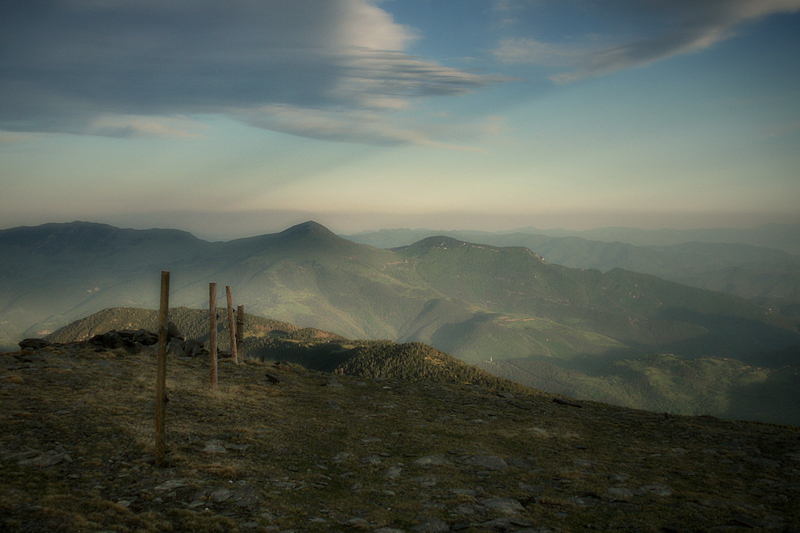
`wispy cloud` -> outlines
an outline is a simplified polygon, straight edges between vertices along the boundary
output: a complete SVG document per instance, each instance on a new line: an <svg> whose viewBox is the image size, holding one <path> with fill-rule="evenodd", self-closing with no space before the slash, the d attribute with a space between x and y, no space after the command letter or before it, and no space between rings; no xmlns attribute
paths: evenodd
<svg viewBox="0 0 800 533"><path fill-rule="evenodd" d="M400 121L387 121L385 115L375 111L363 109L356 110L336 109L321 110L281 104L248 109L230 110L235 118L250 125L289 134L312 138L342 142L354 142L382 146L405 144L411 144L442 149L481 152L486 152L478 148L439 141L430 133L442 133L431 128L411 127L406 126ZM447 137L446 133L436 137Z"/></svg>
<svg viewBox="0 0 800 533"><path fill-rule="evenodd" d="M628 19L640 23L639 31L633 30L634 36L619 38L612 34L599 39L596 31L586 31L583 40L574 40L566 44L549 42L532 36L509 36L502 38L494 52L497 59L508 64L535 64L560 68L564 71L553 75L549 78L556 83L568 83L625 69L642 67L657 61L682 54L700 51L735 35L744 24L778 13L792 13L800 11L800 0L706 0L699 2L692 0L679 0L645 3L638 0L610 0L604 3L609 18L623 13ZM597 2L590 0L574 0L573 4L595 9ZM514 4L517 10L521 4Z"/></svg>
<svg viewBox="0 0 800 533"><path fill-rule="evenodd" d="M87 125L86 132L92 134L113 137L125 138L130 137L148 137L152 136L182 138L197 138L202 137L202 133L208 127L187 117L156 117L120 115L111 114L97 117Z"/></svg>
<svg viewBox="0 0 800 533"><path fill-rule="evenodd" d="M6 4L0 24L0 128L9 131L45 131L121 136L198 134L185 117L200 114L224 114L234 108L236 118L243 119L246 109L304 109L307 116L356 113L379 112L390 122L393 112L408 108L420 97L461 95L502 80L450 68L404 54L405 48L420 37L411 29L398 23L373 0L312 0L292 3L279 0L213 2L206 0L179 0L168 2L137 0L54 1L41 3L13 0ZM319 138L347 138L324 120L295 129L297 133ZM262 127L280 127L285 121L264 119L262 110L246 122ZM371 137L360 137L357 128L350 128L350 142L372 142Z"/></svg>

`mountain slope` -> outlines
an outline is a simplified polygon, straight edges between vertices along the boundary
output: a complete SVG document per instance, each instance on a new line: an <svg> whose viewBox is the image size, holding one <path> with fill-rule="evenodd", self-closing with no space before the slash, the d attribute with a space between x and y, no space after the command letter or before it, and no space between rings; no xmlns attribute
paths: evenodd
<svg viewBox="0 0 800 533"><path fill-rule="evenodd" d="M298 364L310 369L373 378L470 383L499 390L531 392L516 382L495 376L422 343L397 343L390 341L350 340L335 334L313 328L303 328L290 324L245 313L244 318L242 359L279 361ZM56 344L69 344L85 341L112 330L140 330L157 331L158 310L127 308L113 308L104 310L70 324L47 336L44 340ZM209 337L209 319L207 311L184 308L174 308L169 310L169 319L184 336L207 344ZM218 345L221 349L229 348L229 331L221 311L217 321Z"/></svg>
<svg viewBox="0 0 800 533"><path fill-rule="evenodd" d="M585 355L641 354L656 350L685 355L750 356L756 351L780 350L799 343L795 322L739 298L671 283L656 278L617 270L607 273L550 265L528 248L479 245L437 236L403 248L384 250L349 242L312 221L275 234L218 244L160 231L120 230L121 243L95 248L90 239L62 240L49 256L39 251L40 237L26 246L6 235L0 283L0 314L6 339L20 338L26 320L27 336L41 336L43 332L108 307L157 307L159 271L172 271L171 306L207 309L208 282L231 286L236 304L243 304L249 313L356 338L424 342L469 362L532 356L547 356L566 360ZM62 226L63 234L86 232L85 224ZM177 242L174 250L163 251L166 235ZM17 269L13 262L30 261L29 268ZM114 230L90 227L100 233Z"/></svg>
<svg viewBox="0 0 800 533"><path fill-rule="evenodd" d="M524 392L505 393L473 385L364 378L315 372L293 365L252 362L238 365L222 361L218 389L208 388L208 365L200 359L170 358L167 369L166 466L154 464L154 416L156 364L152 357L118 352L73 352L57 347L37 352L0 355L3 430L0 434L0 530L12 532L54 531L181 532L307 531L311 532L394 531L581 531L589 529L652 531L794 531L800 526L797 486L800 480L797 431L787 428L695 417L673 417L590 402L568 405L546 395Z"/></svg>
<svg viewBox="0 0 800 533"><path fill-rule="evenodd" d="M762 368L749 366L734 359L704 357L689 359L669 354L651 354L645 357L619 360L583 372L577 364L574 368L565 368L546 360L531 358L479 363L479 367L497 376L513 379L527 386L578 398L589 398L618 405L660 412L689 415L711 415L723 418L800 425L800 367Z"/></svg>
<svg viewBox="0 0 800 533"><path fill-rule="evenodd" d="M723 232L679 233L667 240L670 244L655 244L659 240L643 241L643 236L631 238L639 233L596 233L596 240L590 240L595 233L550 231L547 236L535 230L499 233L460 231L438 232L430 230L382 230L377 232L353 235L346 237L357 242L383 248L394 248L408 245L432 236L444 235L460 240L502 247L515 246L526 247L538 253L549 262L574 268L597 269L605 272L617 268L651 274L668 280L701 288L725 292L746 298L777 298L800 302L800 258L796 243L800 241L800 230L797 226L787 225L776 228L776 235L772 238L765 234L759 240L757 232L744 232L743 242L700 241L700 239L734 239L736 234ZM617 235L619 239L611 239L611 235ZM690 243L690 236L698 239ZM772 242L777 248L767 247ZM794 250L794 255L786 250Z"/></svg>

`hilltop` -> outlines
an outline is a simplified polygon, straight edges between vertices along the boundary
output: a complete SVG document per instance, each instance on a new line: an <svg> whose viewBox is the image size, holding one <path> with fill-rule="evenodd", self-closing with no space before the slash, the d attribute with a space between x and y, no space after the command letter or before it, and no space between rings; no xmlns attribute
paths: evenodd
<svg viewBox="0 0 800 533"><path fill-rule="evenodd" d="M582 399L592 399L618 405L674 414L718 416L722 418L800 425L800 414L797 407L800 396L800 367L783 365L772 368L749 365L735 359L702 357L691 359L670 354L651 354L641 357L606 360L593 358L559 366L548 360L530 358L486 361L473 366L420 342L396 343L391 341L353 340L315 328L306 328L245 313L243 357L265 361L283 361L299 364L313 370L344 373L361 376L411 380L432 379L457 383L471 383L496 389L515 391L524 386ZM71 324L46 337L51 343L72 343L87 340L111 330L156 329L157 311L127 308L107 309ZM184 308L170 309L170 319L184 335L206 345L209 337L207 311ZM218 310L218 341L221 348L228 349L230 339L224 310Z"/></svg>
<svg viewBox="0 0 800 533"><path fill-rule="evenodd" d="M469 384L368 378L312 371L293 364L221 361L219 389L208 388L208 364L201 358L171 357L168 364L167 466L153 465L155 358L119 350L86 351L75 345L0 355L0 396L4 405L0 438L0 527L6 531L287 531L372 531L385 533L439 531L567 532L592 529L613 531L792 530L800 527L800 443L796 429L699 417L672 416L559 398L531 390L503 391Z"/></svg>

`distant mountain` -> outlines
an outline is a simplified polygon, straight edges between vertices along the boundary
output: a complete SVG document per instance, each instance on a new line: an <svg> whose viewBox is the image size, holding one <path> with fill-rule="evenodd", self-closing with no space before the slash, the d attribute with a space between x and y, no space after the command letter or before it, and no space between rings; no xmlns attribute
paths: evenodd
<svg viewBox="0 0 800 533"><path fill-rule="evenodd" d="M479 367L495 375L513 379L527 386L572 397L592 399L617 405L659 412L693 415L711 415L730 419L759 421L800 426L800 367L761 368L753 367L734 359L704 357L689 359L669 354L651 354L644 357L614 361L589 371L561 366L540 358L515 359L480 363Z"/></svg>
<svg viewBox="0 0 800 533"><path fill-rule="evenodd" d="M384 229L343 236L352 241L381 248L391 248L410 244L430 236L445 235L462 240L498 244L487 240L508 236L516 240L527 237L536 240L571 237L592 241L611 243L621 243L647 247L662 247L696 242L711 243L743 244L764 248L773 248L794 255L800 255L800 224L767 224L752 228L728 228L684 230L671 229L651 230L621 227L610 227L585 230L545 229L530 227L507 231L490 232L469 230L455 231L423 229Z"/></svg>
<svg viewBox="0 0 800 533"><path fill-rule="evenodd" d="M576 231L559 229L541 230L534 228L527 228L516 232L532 233L555 237L575 236L590 240L627 243L639 246L667 246L693 242L742 244L779 249L791 254L800 254L800 223L788 224L770 223L751 228L714 228L681 230L675 229L646 230L633 228L615 227Z"/></svg>
<svg viewBox="0 0 800 533"><path fill-rule="evenodd" d="M523 231L499 233L457 231L443 232L428 230L385 230L348 236L352 241L382 248L393 248L408 245L434 235L444 235L464 241L500 246L524 246L536 252L549 262L574 268L597 269L605 272L618 268L651 274L672 281L706 289L725 292L746 298L777 299L800 303L800 257L781 249L766 247L768 243L782 244L783 249L796 249L788 243L800 242L800 228L792 225L768 226L776 231L772 238L745 238L749 233L744 232L743 240L758 241L758 245L739 243L715 242L682 242L678 235L713 238L732 238L741 234L733 232L678 233L674 239L679 244L642 246L619 241L605 242L603 238L616 235L623 239L627 235L650 234L642 230L632 230L627 233L598 232L598 239L588 240L595 233L579 232L586 237L565 236L563 231L550 231L551 236L527 233ZM643 238L635 239L631 241L644 242ZM775 307L783 307L777 301Z"/></svg>
<svg viewBox="0 0 800 533"><path fill-rule="evenodd" d="M225 242L207 242L173 230L122 230L108 226L79 223L0 231L0 333L6 346L12 346L24 336L37 338L75 320L109 307L157 308L161 269L172 272L170 302L173 307L208 308L208 282L231 286L236 304L243 304L249 313L354 338L426 343L469 363L534 356L566 361L584 356L620 357L660 350L688 357L715 356L743 358L783 350L800 344L796 321L735 296L693 288L617 268L608 272L575 269L549 263L527 248L480 245L446 237L433 237L391 251L358 244L335 235L318 223L306 222L279 233Z"/></svg>

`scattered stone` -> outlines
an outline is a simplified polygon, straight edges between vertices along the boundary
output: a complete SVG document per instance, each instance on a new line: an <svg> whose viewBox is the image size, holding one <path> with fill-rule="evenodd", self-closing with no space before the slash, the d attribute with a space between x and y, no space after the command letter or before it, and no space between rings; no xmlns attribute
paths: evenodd
<svg viewBox="0 0 800 533"><path fill-rule="evenodd" d="M327 400L327 405L333 410L337 411L342 410L341 406L337 401L333 400Z"/></svg>
<svg viewBox="0 0 800 533"><path fill-rule="evenodd" d="M642 494L650 494L663 497L667 497L672 495L672 490L665 485L661 484L650 484L642 486L638 489L637 493Z"/></svg>
<svg viewBox="0 0 800 533"><path fill-rule="evenodd" d="M68 453L62 448L63 451L59 450L51 450L43 454L37 455L36 457L25 459L18 460L18 466L27 466L48 467L56 465L63 461L72 462L72 459Z"/></svg>
<svg viewBox="0 0 800 533"><path fill-rule="evenodd" d="M612 501L628 502L634 497L634 493L629 489L625 488L612 487L607 490L607 498Z"/></svg>
<svg viewBox="0 0 800 533"><path fill-rule="evenodd" d="M167 481L155 487L153 490L157 492L169 492L178 488L185 487L188 482L186 479L181 478Z"/></svg>
<svg viewBox="0 0 800 533"><path fill-rule="evenodd" d="M391 467L384 472L384 476L388 479L393 479L391 480L398 479L401 475L402 469L403 468L399 467L394 466L396 467Z"/></svg>
<svg viewBox="0 0 800 533"><path fill-rule="evenodd" d="M233 495L233 491L226 489L221 489L211 492L210 499L215 503L222 503L230 499Z"/></svg>
<svg viewBox="0 0 800 533"><path fill-rule="evenodd" d="M223 446L217 443L207 443L206 447L201 451L208 453L227 453L227 449Z"/></svg>
<svg viewBox="0 0 800 533"><path fill-rule="evenodd" d="M506 514L515 514L524 511L524 507L518 500L507 497L496 497L494 498L489 498L481 500L479 503L483 506L487 508L499 511Z"/></svg>
<svg viewBox="0 0 800 533"><path fill-rule="evenodd" d="M339 464L340 464L347 461L351 456L352 458L352 454L348 452L341 452L339 453L333 457L333 462Z"/></svg>
<svg viewBox="0 0 800 533"><path fill-rule="evenodd" d="M23 350L38 350L46 347L53 346L50 342L40 339L29 338L23 340L18 343L22 351Z"/></svg>
<svg viewBox="0 0 800 533"><path fill-rule="evenodd" d="M413 464L417 466L435 466L448 465L453 464L445 458L444 455L438 454L436 455L424 456L414 461Z"/></svg>
<svg viewBox="0 0 800 533"><path fill-rule="evenodd" d="M430 518L411 528L414 531L422 533L434 533L447 532L451 530L448 524L440 519L436 518Z"/></svg>
<svg viewBox="0 0 800 533"><path fill-rule="evenodd" d="M366 465L375 466L382 464L382 460L379 456L375 455L370 455L372 456L368 456L361 459L361 463Z"/></svg>
<svg viewBox="0 0 800 533"><path fill-rule="evenodd" d="M531 521L523 519L519 517L512 516L510 517L503 517L484 522L480 525L484 528L505 531L512 531L515 533L520 533L519 527L527 528L535 524Z"/></svg>
<svg viewBox="0 0 800 533"><path fill-rule="evenodd" d="M497 456L483 455L477 455L467 459L464 463L474 466L476 466L482 469L492 471L500 471L505 470L509 467L505 460Z"/></svg>

